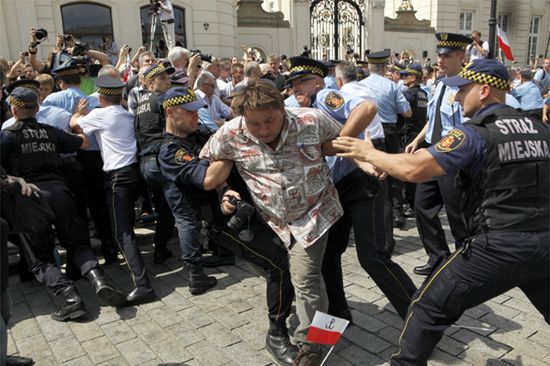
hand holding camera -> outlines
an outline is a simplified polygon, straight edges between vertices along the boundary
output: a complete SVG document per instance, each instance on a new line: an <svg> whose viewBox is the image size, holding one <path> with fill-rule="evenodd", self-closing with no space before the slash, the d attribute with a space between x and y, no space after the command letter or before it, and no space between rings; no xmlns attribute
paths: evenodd
<svg viewBox="0 0 550 366"><path fill-rule="evenodd" d="M221 209L223 214L226 215L230 215L234 213L236 209L236 202L241 200L241 198L239 193L233 190L229 189L227 189L223 194L221 201Z"/></svg>

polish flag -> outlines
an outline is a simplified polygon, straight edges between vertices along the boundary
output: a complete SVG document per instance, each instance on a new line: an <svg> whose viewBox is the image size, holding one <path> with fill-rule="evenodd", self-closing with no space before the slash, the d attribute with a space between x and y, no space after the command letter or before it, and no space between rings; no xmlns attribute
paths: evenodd
<svg viewBox="0 0 550 366"><path fill-rule="evenodd" d="M348 325L350 321L316 311L315 315L306 337L307 340L314 343L334 345L338 342L344 331Z"/></svg>
<svg viewBox="0 0 550 366"><path fill-rule="evenodd" d="M497 24L497 37L499 45L499 46L505 55L507 60L514 61L514 58L510 47L510 43L507 37L505 32L501 30L499 26Z"/></svg>

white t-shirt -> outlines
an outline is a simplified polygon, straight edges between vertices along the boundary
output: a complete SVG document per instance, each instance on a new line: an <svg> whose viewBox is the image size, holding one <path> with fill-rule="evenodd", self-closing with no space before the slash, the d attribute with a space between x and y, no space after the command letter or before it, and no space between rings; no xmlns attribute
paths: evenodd
<svg viewBox="0 0 550 366"><path fill-rule="evenodd" d="M466 54L470 56L469 60L472 61L476 59L486 59L487 55L488 54L484 55L480 52L478 50L473 44L471 44L467 47L466 52ZM487 41L483 41L483 42L481 46L485 51L489 52L489 44Z"/></svg>
<svg viewBox="0 0 550 366"><path fill-rule="evenodd" d="M159 17L161 21L165 21L169 20L174 19L173 7L171 1L172 0L164 0L162 4L170 10L166 10L162 7L160 7L159 13Z"/></svg>
<svg viewBox="0 0 550 366"><path fill-rule="evenodd" d="M342 86L340 90L344 92L348 93L377 104L375 96L370 89L366 88L356 81L352 81L347 83ZM366 131L368 135L371 139L377 139L384 138L384 132L380 117L377 112L374 118L367 127Z"/></svg>
<svg viewBox="0 0 550 366"><path fill-rule="evenodd" d="M137 147L134 126L134 116L119 105L93 109L89 114L78 119L78 123L86 135L94 134L98 142L103 160L103 170L107 172L125 167L137 162Z"/></svg>

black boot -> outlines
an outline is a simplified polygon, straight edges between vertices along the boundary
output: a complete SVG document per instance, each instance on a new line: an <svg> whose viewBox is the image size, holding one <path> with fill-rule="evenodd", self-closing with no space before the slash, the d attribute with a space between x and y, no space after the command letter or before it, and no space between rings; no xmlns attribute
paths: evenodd
<svg viewBox="0 0 550 366"><path fill-rule="evenodd" d="M159 264L163 264L168 258L172 257L172 253L168 248L167 250L166 244L162 245L155 245L154 256L154 263Z"/></svg>
<svg viewBox="0 0 550 366"><path fill-rule="evenodd" d="M192 295L197 295L203 293L207 290L215 286L217 282L216 278L212 276L207 276L204 272L203 267L199 264L192 264L186 263L185 266L189 273L189 290Z"/></svg>
<svg viewBox="0 0 550 366"><path fill-rule="evenodd" d="M7 356L6 359L6 366L30 366L34 365L34 361L30 358L21 356L13 355L11 356Z"/></svg>
<svg viewBox="0 0 550 366"><path fill-rule="evenodd" d="M288 335L288 331L285 325L272 322L270 322L270 328L266 337L266 348L271 355L277 360L280 365L292 365L293 361L296 359L298 351L298 347L292 344L291 343Z"/></svg>
<svg viewBox="0 0 550 366"><path fill-rule="evenodd" d="M97 295L103 299L108 305L116 307L123 307L126 301L126 296L120 291L116 287L100 268L96 268L89 271L86 275L91 284L94 288Z"/></svg>
<svg viewBox="0 0 550 366"><path fill-rule="evenodd" d="M61 308L55 311L51 315L52 319L59 321L64 321L76 319L81 317L87 314L86 310L82 301L75 286L72 285L67 287L61 291L61 295L65 298L65 301Z"/></svg>

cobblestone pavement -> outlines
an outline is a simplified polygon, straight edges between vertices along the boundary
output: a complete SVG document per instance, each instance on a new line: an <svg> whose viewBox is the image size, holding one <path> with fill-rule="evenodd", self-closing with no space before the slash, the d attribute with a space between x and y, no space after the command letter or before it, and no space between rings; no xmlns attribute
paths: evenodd
<svg viewBox="0 0 550 366"><path fill-rule="evenodd" d="M216 288L200 296L190 296L184 272L174 257L162 265L153 264L151 244L143 243L142 248L159 300L148 304L116 310L101 303L84 279L77 283L90 315L90 319L78 322L59 323L50 319L50 313L61 300L50 296L45 287L35 282L20 283L17 276L10 277L10 291L12 299L12 316L8 339L8 352L33 357L37 365L185 365L189 366L242 365L277 365L263 346L268 325L264 292L265 286L263 278L255 276L245 263L206 270L216 276L219 282ZM443 337L429 365L550 365L550 328L520 290L515 289L467 312ZM346 289L355 323L348 328L325 365L383 365L396 350L402 322L375 284L358 264L354 248L350 247L343 259ZM425 263L426 257L410 218L405 229L395 231L397 242L394 258L411 275L413 267ZM121 263L105 267L107 273L126 291L130 290L129 276ZM412 275L419 286L423 278ZM172 250L177 252L176 243L171 241ZM290 321L291 326L297 322L294 316Z"/></svg>

